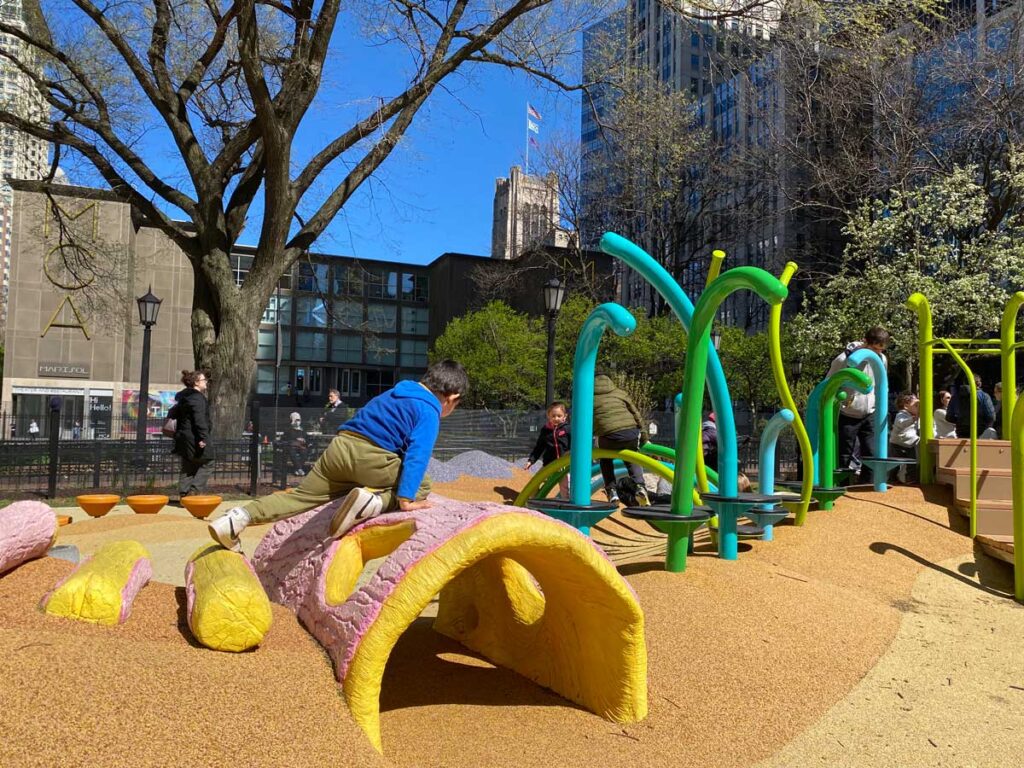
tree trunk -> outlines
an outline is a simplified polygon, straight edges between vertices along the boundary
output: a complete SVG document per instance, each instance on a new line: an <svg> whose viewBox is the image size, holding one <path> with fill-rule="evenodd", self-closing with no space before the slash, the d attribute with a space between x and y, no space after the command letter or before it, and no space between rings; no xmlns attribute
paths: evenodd
<svg viewBox="0 0 1024 768"><path fill-rule="evenodd" d="M210 275L196 268L192 318L194 355L197 369L206 371L210 379L209 397L214 441L219 443L240 438L247 422L246 406L251 393L255 367L259 321L269 296L260 302L247 297L235 286L232 273L219 270ZM226 283L215 287L211 286L210 280Z"/></svg>
<svg viewBox="0 0 1024 768"><path fill-rule="evenodd" d="M209 366L212 381L211 396L211 414L215 439L218 441L240 439L247 421L246 406L252 392L257 346L258 317L255 322L245 312L232 311L222 315Z"/></svg>

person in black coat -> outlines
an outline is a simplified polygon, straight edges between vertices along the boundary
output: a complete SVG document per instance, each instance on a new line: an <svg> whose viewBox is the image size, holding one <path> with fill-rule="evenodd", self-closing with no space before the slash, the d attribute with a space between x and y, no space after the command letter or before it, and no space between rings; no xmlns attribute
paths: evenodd
<svg viewBox="0 0 1024 768"><path fill-rule="evenodd" d="M176 421L173 453L181 458L181 473L179 485L179 497L203 493L212 471L210 464L214 456L211 445L211 425L209 403L205 394L208 386L208 379L203 371L182 371L182 382L186 387L175 395L175 405L172 410Z"/></svg>
<svg viewBox="0 0 1024 768"><path fill-rule="evenodd" d="M533 450L527 460L525 468L530 469L535 462L540 458L544 467L569 451L570 445L570 430L566 405L561 402L555 401L549 405L546 413L547 421L541 430ZM559 498L569 499L569 490L568 475L563 475L560 481L560 487Z"/></svg>
<svg viewBox="0 0 1024 768"><path fill-rule="evenodd" d="M319 417L320 433L334 435L342 424L348 419L348 413L349 409L341 399L339 390L331 389L328 394L328 403L325 405L323 414Z"/></svg>

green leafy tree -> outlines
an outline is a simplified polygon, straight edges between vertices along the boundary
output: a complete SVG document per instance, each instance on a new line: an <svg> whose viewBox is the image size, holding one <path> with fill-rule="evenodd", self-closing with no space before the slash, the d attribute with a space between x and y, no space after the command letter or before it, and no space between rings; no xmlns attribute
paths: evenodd
<svg viewBox="0 0 1024 768"><path fill-rule="evenodd" d="M464 365L470 378L470 390L464 405L475 408L494 407L505 409L525 409L539 406L544 396L546 339L541 321L516 311L501 301L492 301L483 308L453 320L435 342L430 358L432 362L441 359L455 359Z"/></svg>
<svg viewBox="0 0 1024 768"><path fill-rule="evenodd" d="M855 211L844 230L849 240L839 272L807 298L802 314L793 324L796 345L810 359L822 364L845 343L862 337L868 327L882 324L893 336L890 363L904 366L906 381L911 381L916 358L917 317L903 305L915 291L924 294L932 305L935 336L984 337L998 332L1001 314L1011 293L1024 285L1024 208L1021 204L1006 206L999 200L1024 198L1024 159L1013 150L1008 170L998 174L999 198L994 198L980 181L981 175L975 166L958 167L911 191L892 190L885 200L868 199Z"/></svg>
<svg viewBox="0 0 1024 768"><path fill-rule="evenodd" d="M655 409L680 390L685 356L686 333L673 315L649 317L644 309L632 309L632 313L637 321L637 328L630 336L622 337L606 331L599 350L598 366L646 382L649 387L648 398L655 403ZM556 324L556 392L568 399L572 388L572 370L577 340L583 323L596 305L587 297L571 296L564 303Z"/></svg>

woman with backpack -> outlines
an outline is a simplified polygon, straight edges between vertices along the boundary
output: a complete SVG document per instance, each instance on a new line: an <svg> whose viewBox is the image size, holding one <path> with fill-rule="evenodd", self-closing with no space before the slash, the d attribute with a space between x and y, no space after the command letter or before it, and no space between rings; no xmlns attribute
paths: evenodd
<svg viewBox="0 0 1024 768"><path fill-rule="evenodd" d="M175 395L175 404L167 415L176 419L173 453L181 458L181 473L179 485L179 497L184 497L205 492L205 488L212 470L210 466L213 456L210 444L211 434L209 403L205 394L208 386L208 379L203 371L182 371L182 383L186 386Z"/></svg>

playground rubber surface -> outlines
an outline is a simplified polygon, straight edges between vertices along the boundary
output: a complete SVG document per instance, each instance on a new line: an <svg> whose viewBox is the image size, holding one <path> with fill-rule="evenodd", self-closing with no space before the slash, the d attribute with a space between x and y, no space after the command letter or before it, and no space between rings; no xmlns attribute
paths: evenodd
<svg viewBox="0 0 1024 768"><path fill-rule="evenodd" d="M265 644L250 654L222 654L195 647L181 618L182 590L156 582L142 590L128 623L112 630L46 617L36 609L39 599L72 565L50 558L28 563L0 579L0 766L304 766L672 766L960 766L1010 764L1024 749L1024 610L1007 597L1010 568L973 552L961 519L938 492L898 487L887 494L859 493L840 500L832 512L811 512L806 526L779 525L774 542L741 542L738 562L720 561L703 532L685 574L664 573L659 535L643 524L613 516L593 532L637 592L647 621L650 716L643 722L622 726L606 722L434 633L425 617L403 634L388 663L381 694L383 757L375 753L348 714L325 655L288 611L278 606ZM180 584L185 558L205 541L205 524L168 509L158 515L81 519L61 529L58 544L76 544L86 555L106 541L133 537L151 549L157 580ZM435 488L452 498L500 500L524 485L530 473L516 470L511 481L467 478ZM245 543L250 552L265 528L249 528Z"/></svg>

